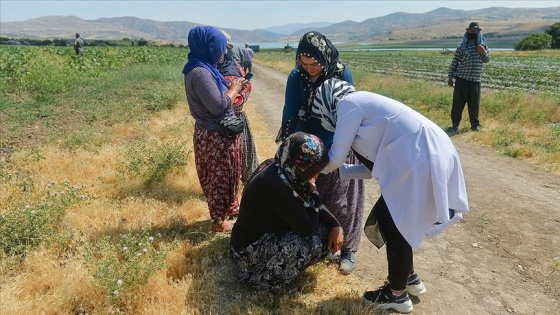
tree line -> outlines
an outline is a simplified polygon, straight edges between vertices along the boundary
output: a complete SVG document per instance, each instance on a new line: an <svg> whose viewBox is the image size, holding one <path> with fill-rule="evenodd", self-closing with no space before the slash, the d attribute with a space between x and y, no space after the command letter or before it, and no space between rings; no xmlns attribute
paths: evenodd
<svg viewBox="0 0 560 315"><path fill-rule="evenodd" d="M514 49L523 51L530 50L556 49L560 49L560 22L556 22L543 33L537 34L531 34L527 36L515 45Z"/></svg>
<svg viewBox="0 0 560 315"><path fill-rule="evenodd" d="M181 48L186 46L182 44L176 45L172 43L164 44L157 44L154 42L149 41L143 38L136 39L124 38L120 40L89 39L84 41L85 46L154 46L177 47ZM72 46L74 39L57 38L55 39L41 39L19 38L11 38L0 36L0 45L19 45L42 46Z"/></svg>

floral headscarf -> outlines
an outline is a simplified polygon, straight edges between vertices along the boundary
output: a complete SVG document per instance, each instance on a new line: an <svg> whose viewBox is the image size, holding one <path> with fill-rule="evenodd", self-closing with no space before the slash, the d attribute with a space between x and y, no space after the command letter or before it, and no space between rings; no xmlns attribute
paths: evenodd
<svg viewBox="0 0 560 315"><path fill-rule="evenodd" d="M214 78L220 91L225 93L227 84L225 80L217 69L217 64L226 50L227 42L226 36L217 28L210 26L196 26L189 31L188 38L188 43L190 50L187 56L188 60L183 69L183 74L187 74L196 67L202 67L208 70Z"/></svg>
<svg viewBox="0 0 560 315"><path fill-rule="evenodd" d="M312 106L312 116L321 120L322 127L327 130L333 132L335 131L337 115L337 104L340 99L346 95L355 91L354 87L347 82L333 78L332 78L325 81L322 85L318 87Z"/></svg>
<svg viewBox="0 0 560 315"><path fill-rule="evenodd" d="M339 56L338 51L334 45L321 33L315 31L311 31L304 34L300 39L296 53L296 65L302 77L302 85L305 90L311 90L307 105L302 107L298 115L301 119L306 120L309 116L311 108L310 107L317 87L326 80L333 77L340 78L344 71L344 65L339 62ZM323 69L322 72L315 82L311 82L309 75L303 68L300 61L301 55L313 58L320 63Z"/></svg>
<svg viewBox="0 0 560 315"><path fill-rule="evenodd" d="M280 177L294 192L294 196L298 197L303 200L305 206L318 207L320 204L316 195L311 193L307 181L314 175L320 172L321 169L325 167L328 162L328 156L324 150L322 141L317 137L313 135L301 132L296 132L288 137L279 147L274 159L278 166L278 173Z"/></svg>

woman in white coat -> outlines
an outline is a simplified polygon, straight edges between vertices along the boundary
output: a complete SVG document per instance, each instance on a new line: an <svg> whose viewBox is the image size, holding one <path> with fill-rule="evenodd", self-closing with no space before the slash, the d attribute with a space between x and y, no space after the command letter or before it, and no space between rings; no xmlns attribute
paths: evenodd
<svg viewBox="0 0 560 315"><path fill-rule="evenodd" d="M356 91L348 83L335 79L329 79L323 83L316 93L313 105L313 115L321 120L323 127L334 132L334 140L329 152L329 163L322 173L327 173L337 170L341 179L360 178L375 178L380 185L381 196L375 205L366 223L365 231L368 238L379 248L386 243L388 266L388 282L377 290L364 293L365 301L385 309L393 309L408 314L413 308L408 294L417 295L424 293L426 289L413 268L413 250L418 248L424 236L433 237L462 218L462 213L469 211L465 182L458 154L448 135L437 125L411 108L391 98L365 91ZM351 149L364 165L348 165L343 163Z"/></svg>

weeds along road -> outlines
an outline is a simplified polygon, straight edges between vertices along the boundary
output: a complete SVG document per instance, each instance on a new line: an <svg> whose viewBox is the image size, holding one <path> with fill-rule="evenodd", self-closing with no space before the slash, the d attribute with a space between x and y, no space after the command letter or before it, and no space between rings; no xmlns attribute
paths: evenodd
<svg viewBox="0 0 560 315"><path fill-rule="evenodd" d="M412 299L415 304L414 314L559 314L560 304L560 176L548 173L538 167L523 161L501 156L493 151L474 143L467 143L459 135L451 138L459 153L466 180L470 209L462 222L453 226L442 234L432 239L425 239L415 255L415 269L425 283L428 292L420 298ZM253 88L248 106L254 106L259 116L270 127L267 135L256 135L270 141L270 146L276 146L274 139L280 125L287 75L254 63ZM350 285L361 294L365 289L372 289L382 285L387 276L385 249L377 249L363 236L358 254L358 262L355 272L344 278L345 285ZM367 180L365 219L379 195L379 187L375 181Z"/></svg>

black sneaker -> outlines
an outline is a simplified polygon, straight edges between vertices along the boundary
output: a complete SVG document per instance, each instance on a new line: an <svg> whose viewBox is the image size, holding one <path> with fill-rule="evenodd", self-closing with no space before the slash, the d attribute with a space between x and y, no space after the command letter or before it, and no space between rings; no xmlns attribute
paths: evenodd
<svg viewBox="0 0 560 315"><path fill-rule="evenodd" d="M448 134L454 134L458 133L458 126L452 126L450 127L446 130Z"/></svg>
<svg viewBox="0 0 560 315"><path fill-rule="evenodd" d="M423 294L427 291L423 283L419 277L418 274L414 273L408 277L406 289L409 294L414 296L418 296Z"/></svg>
<svg viewBox="0 0 560 315"><path fill-rule="evenodd" d="M386 284L374 291L366 291L363 296L365 303L380 309L385 310L393 309L401 313L409 313L413 311L413 306L411 301L406 291L401 295L397 296L393 294L388 284Z"/></svg>

